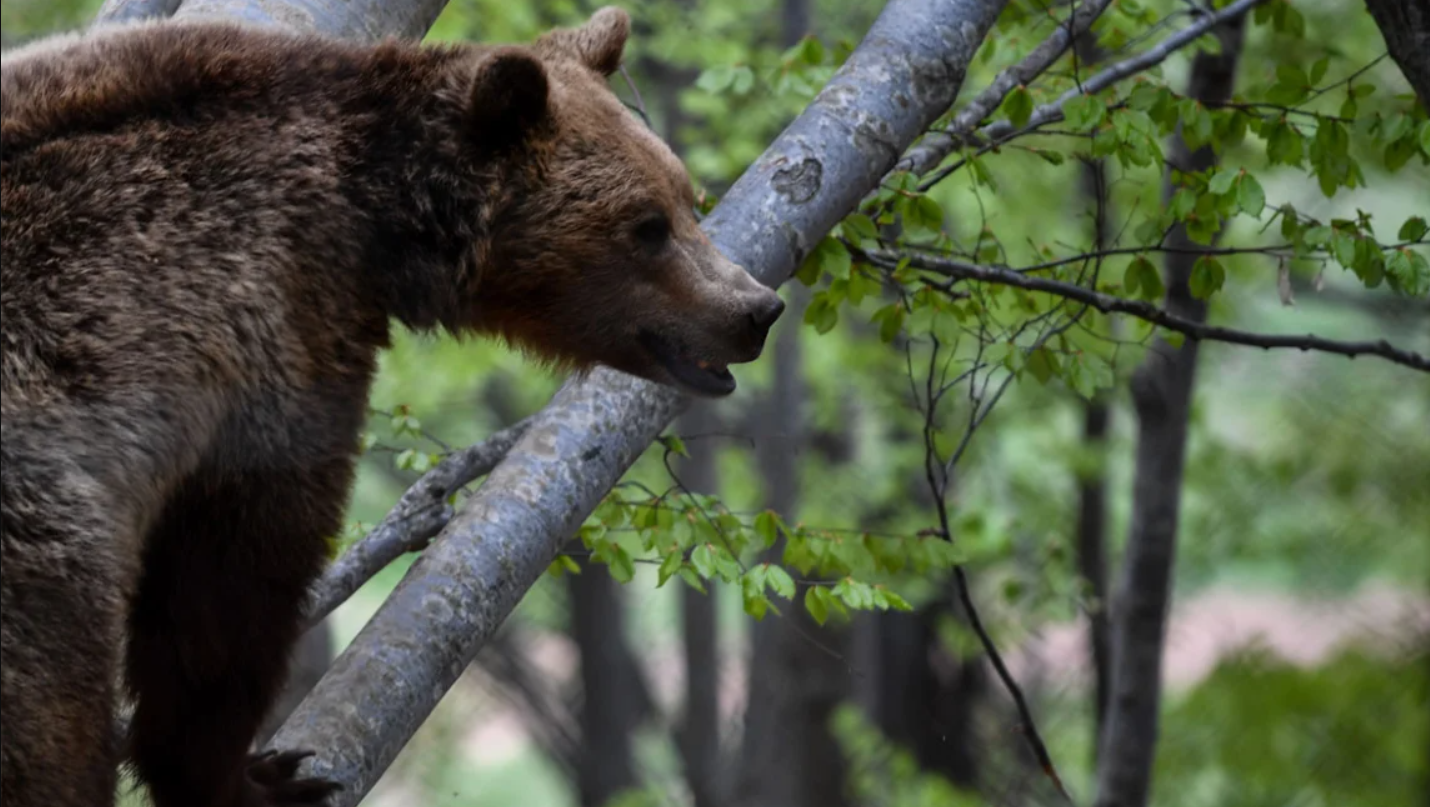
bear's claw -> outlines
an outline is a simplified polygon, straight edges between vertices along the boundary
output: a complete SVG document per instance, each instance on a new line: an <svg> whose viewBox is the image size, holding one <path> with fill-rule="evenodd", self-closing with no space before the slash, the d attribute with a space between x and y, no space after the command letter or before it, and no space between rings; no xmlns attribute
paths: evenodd
<svg viewBox="0 0 1430 807"><path fill-rule="evenodd" d="M320 807L326 804L328 796L342 789L340 785L323 779L311 778L298 779L294 777L301 762L315 753L311 751L287 751L281 752L271 750L250 756L246 774L252 787L253 802L256 807Z"/></svg>

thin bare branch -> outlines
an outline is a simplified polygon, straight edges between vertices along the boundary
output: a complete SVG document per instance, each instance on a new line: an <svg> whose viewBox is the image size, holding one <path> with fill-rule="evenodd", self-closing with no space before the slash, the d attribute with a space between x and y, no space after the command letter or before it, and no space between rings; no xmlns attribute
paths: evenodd
<svg viewBox="0 0 1430 807"><path fill-rule="evenodd" d="M1085 32L1110 4L1110 0L1083 0L1068 20L1060 24L1054 32L1018 63L1005 69L981 92L956 114L949 126L943 131L930 133L914 148L910 149L896 165L895 170L909 171L917 175L923 175L936 166L988 117L1016 87L1027 84L1046 71L1068 50L1079 35Z"/></svg>
<svg viewBox="0 0 1430 807"><path fill-rule="evenodd" d="M873 264L886 268L894 268L901 259L908 259L909 265L954 280L969 280L991 283L1051 294L1086 304L1104 313L1124 313L1200 341L1214 341L1264 348L1288 348L1350 356L1373 355L1422 372L1430 372L1430 358L1412 351L1396 347L1386 340L1341 341L1308 335L1261 334L1199 323L1170 313L1150 303L1108 295L1083 286L1022 273L1009 269L978 265L954 259L917 254L902 254L882 251L861 253Z"/></svg>
<svg viewBox="0 0 1430 807"><path fill-rule="evenodd" d="M462 487L491 471L507 454L529 425L530 417L492 435L484 441L449 455L425 474L405 492L383 520L370 532L335 560L311 591L308 626L319 623L377 573L405 553L420 550L447 525L455 511L444 501Z"/></svg>
<svg viewBox="0 0 1430 807"><path fill-rule="evenodd" d="M1142 73L1164 61L1174 53L1191 44L1221 23L1243 15L1265 0L1237 0L1224 8L1202 16L1196 21L1148 50L1108 66L1077 86L1066 91L1053 101L1035 108L1024 126L1016 127L1008 120L997 121L978 130L976 139L987 143L986 150L1046 125L1063 119L1062 106L1075 97L1097 93L1127 78ZM936 141L943 149L931 147L930 153L920 156L920 162L930 169L970 137L973 128L957 129L961 116L945 131L946 139ZM936 184L962 163L938 171L923 183L924 188ZM931 134L923 143L935 140Z"/></svg>

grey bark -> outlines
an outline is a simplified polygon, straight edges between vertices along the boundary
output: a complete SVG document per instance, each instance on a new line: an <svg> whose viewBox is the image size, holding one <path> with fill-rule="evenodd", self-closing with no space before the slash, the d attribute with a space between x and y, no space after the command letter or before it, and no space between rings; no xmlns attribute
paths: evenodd
<svg viewBox="0 0 1430 807"><path fill-rule="evenodd" d="M685 675L684 712L679 723L677 738L685 769L685 776L695 807L717 807L726 801L720 739L718 625L715 606L720 587L711 586L705 594L685 585L680 596ZM686 443L692 455L681 466L681 483L695 493L712 494L719 491L715 458L716 443L702 440ZM680 431L690 436L715 432L716 422L710 406L697 403L680 419Z"/></svg>
<svg viewBox="0 0 1430 807"><path fill-rule="evenodd" d="M1132 390L1138 430L1131 523L1113 618L1113 688L1099 755L1097 807L1143 807L1148 803L1158 734L1163 652L1172 581L1185 450L1198 345L1190 339L1179 350L1159 340L1133 377ZM1186 96L1208 103L1230 99L1243 37L1242 16L1215 29L1221 43L1221 54L1200 53L1193 63ZM1165 308L1200 322L1206 319L1206 303L1191 296L1188 283L1196 258L1196 246L1178 226L1167 240L1174 249L1186 251L1167 256ZM1214 165L1215 155L1206 147L1191 154L1179 136L1171 149L1170 162L1187 170L1204 170ZM1164 193L1169 197L1173 190L1169 177Z"/></svg>
<svg viewBox="0 0 1430 807"><path fill-rule="evenodd" d="M173 16L183 0L105 0L96 16L96 22L101 24L110 23L125 23L155 17L164 17Z"/></svg>
<svg viewBox="0 0 1430 807"><path fill-rule="evenodd" d="M1367 9L1381 31L1391 57L1398 65L1419 99L1422 106L1430 111L1430 4L1423 0L1366 0Z"/></svg>
<svg viewBox="0 0 1430 807"><path fill-rule="evenodd" d="M417 39L423 37L446 5L446 0L271 0L182 0L182 4L174 16L187 19L228 19L251 24L317 32L346 39L373 41L389 36ZM154 0L159 3L173 0Z"/></svg>
<svg viewBox="0 0 1430 807"><path fill-rule="evenodd" d="M566 384L491 476L411 569L397 589L275 737L274 746L319 749L304 769L345 786L333 807L350 807L363 797L442 696L607 491L686 403L674 392L606 369ZM735 185L702 225L717 247L770 286L781 284L811 249L893 165L899 154L954 101L970 60L1004 4L1004 0L893 0L827 87ZM365 39L381 34L420 35L441 10L439 0L305 0L291 5L273 0L192 0L178 13L190 17L213 15Z"/></svg>

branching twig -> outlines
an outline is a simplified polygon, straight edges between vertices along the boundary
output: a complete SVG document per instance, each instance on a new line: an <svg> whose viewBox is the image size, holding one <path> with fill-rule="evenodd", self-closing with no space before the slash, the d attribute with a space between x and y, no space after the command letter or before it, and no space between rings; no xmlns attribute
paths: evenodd
<svg viewBox="0 0 1430 807"><path fill-rule="evenodd" d="M1246 13L1264 0L1237 0L1221 10L1201 17L1198 21L1170 36L1151 49L1113 64L1083 82L1080 86L1069 89L1055 100L1034 109L1025 125L1016 128L1009 120L997 121L978 130L977 138L988 142L981 150L986 151L1018 136L1063 119L1062 106L1079 95L1093 94L1161 63L1177 51L1189 45L1221 23ZM942 146L942 151L930 145L937 158L928 163L933 153L920 160L927 166L935 165L968 137L973 129L958 130L954 124L944 131L948 138L936 142ZM960 166L962 162L943 168L923 181L920 186L925 189L940 182ZM934 139L931 135L923 142L928 143Z"/></svg>
<svg viewBox="0 0 1430 807"><path fill-rule="evenodd" d="M416 481L401 497L382 522L335 560L310 592L308 626L317 624L345 601L379 571L405 553L423 548L451 519L454 510L444 501L460 488L492 470L525 431L530 422L529 418L494 434L482 442L449 455Z"/></svg>
<svg viewBox="0 0 1430 807"><path fill-rule="evenodd" d="M1005 69L981 92L957 113L945 131L929 133L915 148L909 150L896 165L895 170L903 170L922 175L933 168L1002 103L1005 98L1014 88L1028 83L1044 72L1066 52L1079 35L1088 29L1110 4L1110 0L1083 0L1066 23L1060 24L1054 32L1018 63Z"/></svg>
<svg viewBox="0 0 1430 807"><path fill-rule="evenodd" d="M939 522L938 532L945 541L952 541L953 537L947 504L947 490L953 467L966 449L973 435L987 418L1013 380L1013 374L1007 374L990 400L987 396L987 388L992 378L991 368L985 379L983 390L978 392L976 376L970 382L971 410L967 427L959 445L946 461L940 461L934 436L937 400L933 387L933 369L940 346L934 338L925 393L928 400L924 413L925 472ZM953 567L959 598L969 623L1002 684L1015 704L1025 739L1044 773L1067 803L1074 804L1043 740L1023 691L1012 674L983 622L971 593L967 575L960 563ZM1052 327L1041 333L1030 350L1038 348L1077 320L1079 314L1070 318L1069 324ZM981 364L986 341L979 340L978 355L974 359L975 370ZM910 361L910 380L912 385L912 365ZM972 371L964 375L974 376Z"/></svg>
<svg viewBox="0 0 1430 807"><path fill-rule="evenodd" d="M1089 305L1104 313L1121 313L1130 315L1199 341L1215 341L1264 348L1288 348L1349 356L1374 355L1423 372L1430 372L1430 358L1418 353L1396 347L1384 339L1371 341L1338 341L1310 335L1261 334L1198 323L1170 313L1148 302L1124 299L1081 286L1000 268L979 265L925 254L862 253L874 264L888 268L896 266L900 259L907 258L911 266L955 280L974 280L1052 294Z"/></svg>

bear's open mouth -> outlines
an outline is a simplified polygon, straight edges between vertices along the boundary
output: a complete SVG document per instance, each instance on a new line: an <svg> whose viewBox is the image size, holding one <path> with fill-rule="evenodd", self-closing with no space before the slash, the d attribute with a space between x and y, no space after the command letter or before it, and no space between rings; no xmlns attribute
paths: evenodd
<svg viewBox="0 0 1430 807"><path fill-rule="evenodd" d="M711 397L728 395L736 389L736 381L725 364L695 357L671 340L649 331L641 331L638 338L643 347L652 355L676 385L694 394Z"/></svg>

